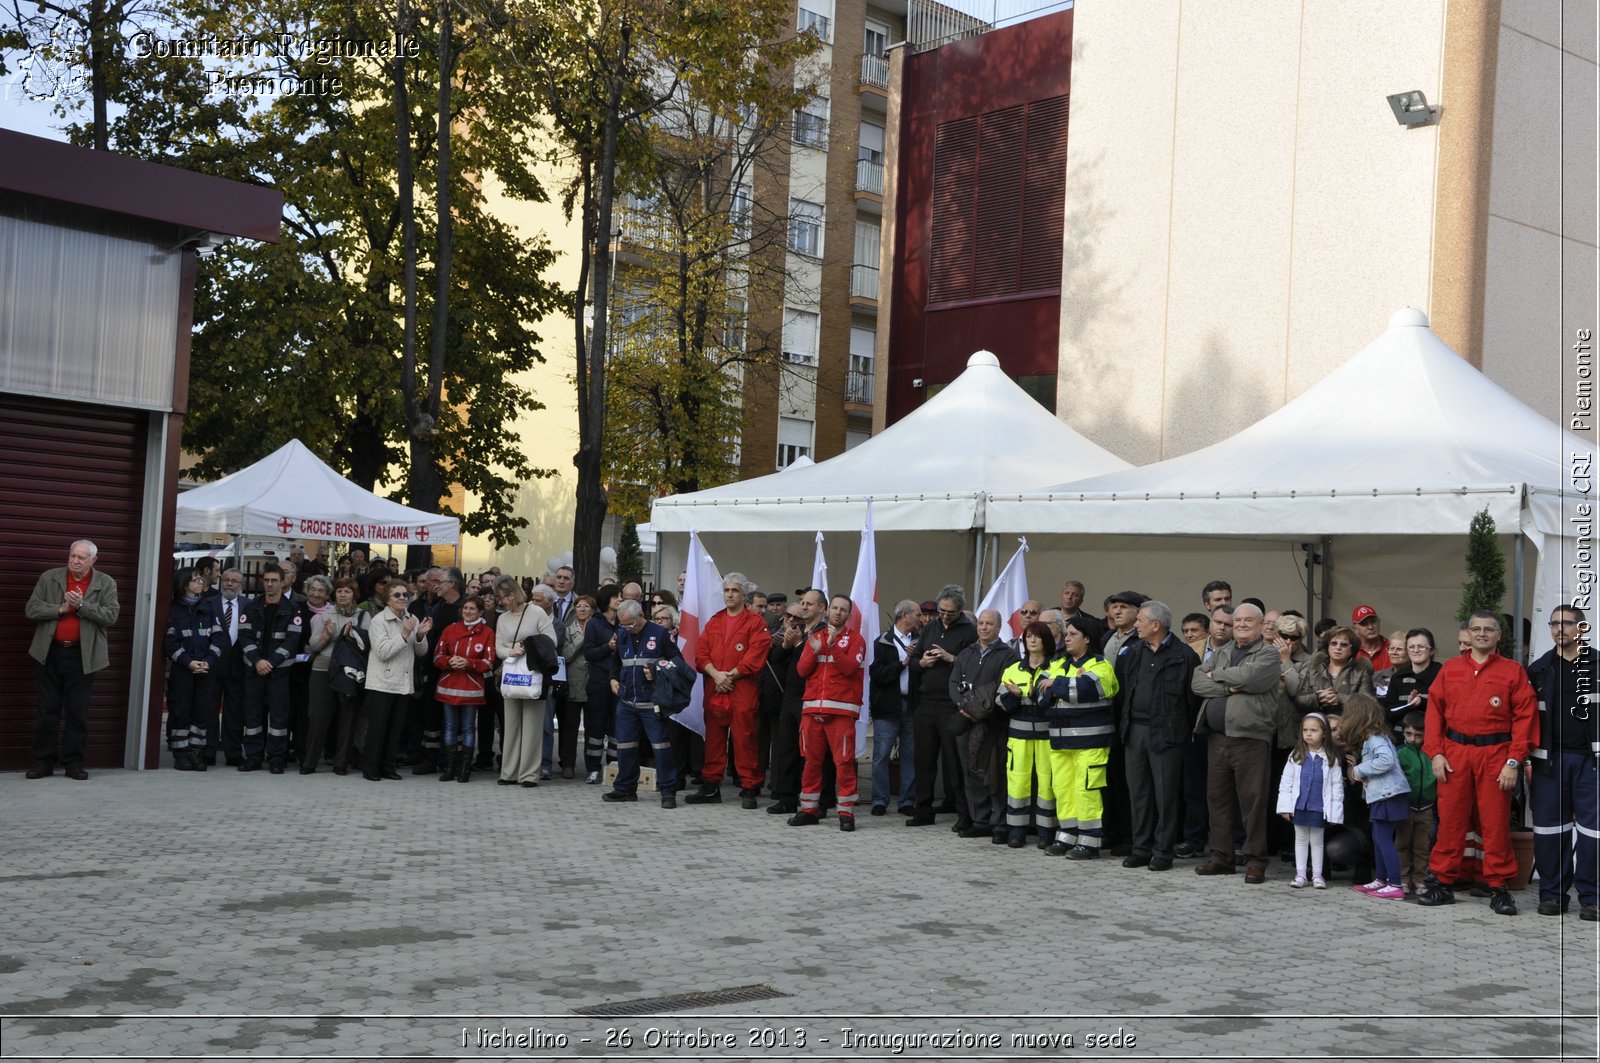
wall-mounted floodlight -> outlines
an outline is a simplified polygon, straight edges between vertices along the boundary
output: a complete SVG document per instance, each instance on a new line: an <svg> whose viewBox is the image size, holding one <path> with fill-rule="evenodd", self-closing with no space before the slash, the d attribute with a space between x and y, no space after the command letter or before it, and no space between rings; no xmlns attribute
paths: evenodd
<svg viewBox="0 0 1600 1063"><path fill-rule="evenodd" d="M1432 124L1437 118L1438 108L1430 107L1422 90L1413 90L1386 96L1397 123L1403 126L1410 127Z"/></svg>

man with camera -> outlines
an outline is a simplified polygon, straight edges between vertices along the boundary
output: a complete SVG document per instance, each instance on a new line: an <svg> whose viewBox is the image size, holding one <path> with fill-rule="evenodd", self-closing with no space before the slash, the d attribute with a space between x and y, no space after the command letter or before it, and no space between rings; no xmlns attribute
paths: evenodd
<svg viewBox="0 0 1600 1063"><path fill-rule="evenodd" d="M1000 844L1006 840L1004 787L1005 783L1006 725L1004 713L995 711L1002 674L1019 658L1010 645L999 637L1002 623L998 610L986 609L979 613L976 625L977 639L959 653L951 669L950 694L958 713L953 722L968 812L965 822L958 820L957 831L962 838L988 837Z"/></svg>

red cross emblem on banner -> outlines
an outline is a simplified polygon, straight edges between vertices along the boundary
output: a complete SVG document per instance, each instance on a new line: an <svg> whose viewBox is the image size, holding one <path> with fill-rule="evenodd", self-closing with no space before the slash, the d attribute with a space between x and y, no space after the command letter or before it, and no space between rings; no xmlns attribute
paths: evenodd
<svg viewBox="0 0 1600 1063"><path fill-rule="evenodd" d="M416 533L419 540L425 542L429 537L428 529L424 526L419 526Z"/></svg>
<svg viewBox="0 0 1600 1063"><path fill-rule="evenodd" d="M283 517L276 523L283 534L287 534L293 526L292 520L287 517Z"/></svg>

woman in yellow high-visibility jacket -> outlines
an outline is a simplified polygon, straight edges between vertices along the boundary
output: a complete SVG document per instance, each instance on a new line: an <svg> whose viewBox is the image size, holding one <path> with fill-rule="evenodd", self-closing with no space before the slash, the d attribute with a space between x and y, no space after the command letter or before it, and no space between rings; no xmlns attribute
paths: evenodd
<svg viewBox="0 0 1600 1063"><path fill-rule="evenodd" d="M1051 684L1047 709L1052 785L1057 821L1057 840L1046 852L1074 859L1098 858L1102 843L1103 790L1115 727L1113 700L1119 688L1113 665L1094 650L1089 623L1076 617L1067 620L1063 675Z"/></svg>
<svg viewBox="0 0 1600 1063"><path fill-rule="evenodd" d="M1007 714L1007 845L1021 849L1031 813L1038 832L1038 847L1044 849L1052 843L1056 829L1055 801L1052 783L1048 720L1042 703L1055 681L1065 677L1065 663L1055 658L1055 637L1049 626L1036 620L1025 625L1022 635L1025 659L1009 666L1002 675L998 702Z"/></svg>

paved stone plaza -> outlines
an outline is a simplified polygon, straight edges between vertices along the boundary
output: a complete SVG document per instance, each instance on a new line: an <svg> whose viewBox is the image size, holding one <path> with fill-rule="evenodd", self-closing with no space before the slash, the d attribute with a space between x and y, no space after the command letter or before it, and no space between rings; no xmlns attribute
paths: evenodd
<svg viewBox="0 0 1600 1063"><path fill-rule="evenodd" d="M258 1058L967 1059L990 1058L1596 1058L1596 924L1534 916L1535 894L1516 894L1523 915L1497 918L1479 898L1437 911L1356 896L1341 879L1326 892L1289 890L1285 865L1273 863L1266 885L1196 877L1185 860L1166 873L1122 869L1113 858L1086 865L953 837L947 824L910 830L892 813L843 836L831 820L803 830L733 804L661 810L649 794L639 804L602 805L599 788L561 779L532 790L498 787L482 773L468 786L408 776L400 783L213 770L205 774L97 772L89 783L0 776L4 940L0 942L0 1051L6 1059L236 1056ZM625 1016L629 1001L755 986L753 1001L674 1008L670 1016Z"/></svg>

